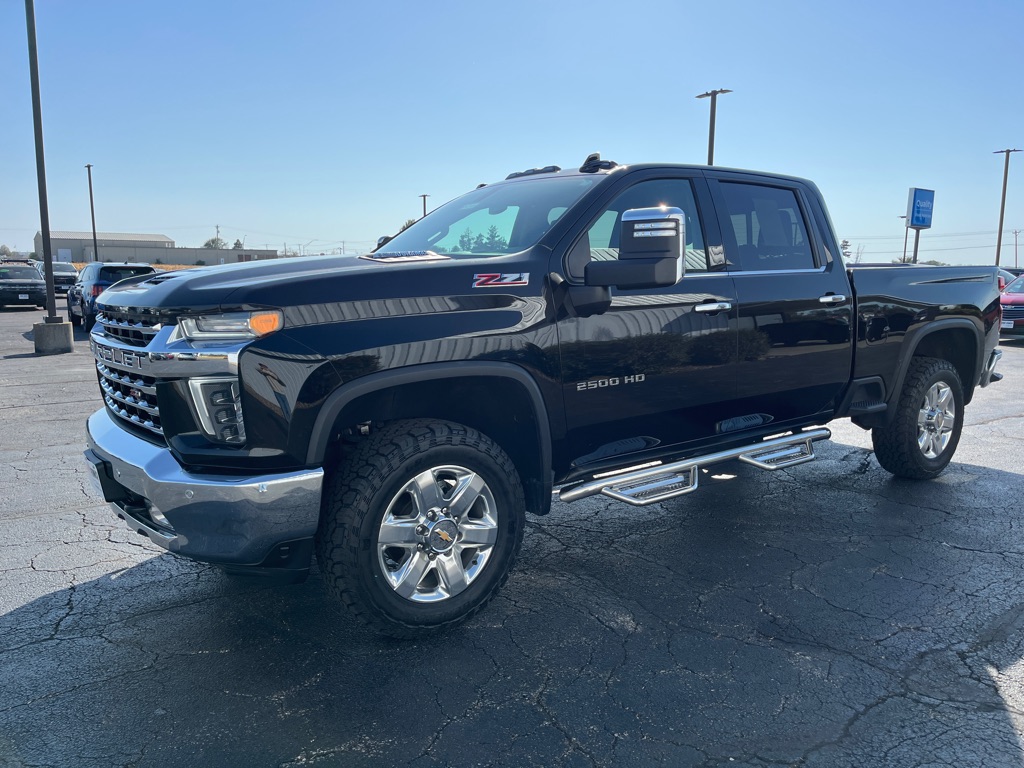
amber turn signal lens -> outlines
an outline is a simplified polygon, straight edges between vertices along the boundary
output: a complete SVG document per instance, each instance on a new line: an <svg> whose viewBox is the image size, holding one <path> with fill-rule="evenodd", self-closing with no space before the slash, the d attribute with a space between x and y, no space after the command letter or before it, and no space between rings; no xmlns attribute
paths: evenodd
<svg viewBox="0 0 1024 768"><path fill-rule="evenodd" d="M252 314L249 320L249 325L252 331L258 336L263 336L274 332L278 330L282 327L282 317L280 312L274 311L268 312L257 312Z"/></svg>

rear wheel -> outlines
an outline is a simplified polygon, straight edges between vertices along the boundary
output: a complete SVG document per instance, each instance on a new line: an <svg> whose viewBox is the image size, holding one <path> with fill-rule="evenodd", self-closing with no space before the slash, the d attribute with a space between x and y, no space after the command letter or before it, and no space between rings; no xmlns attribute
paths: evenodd
<svg viewBox="0 0 1024 768"><path fill-rule="evenodd" d="M358 616L387 635L406 638L444 631L475 614L489 602L507 579L521 545L525 521L522 485L513 463L496 443L471 428L444 421L418 420L393 423L361 441L327 481L317 545L318 561L330 589Z"/></svg>
<svg viewBox="0 0 1024 768"><path fill-rule="evenodd" d="M921 357L912 359L897 407L897 414L890 425L872 430L872 439L876 457L882 467L896 476L914 479L929 479L939 474L950 462L958 444L962 430L964 401L961 381L955 367L947 360Z"/></svg>
<svg viewBox="0 0 1024 768"><path fill-rule="evenodd" d="M95 323L95 316L88 313L84 304L81 305L82 315L82 323L85 331L90 332Z"/></svg>

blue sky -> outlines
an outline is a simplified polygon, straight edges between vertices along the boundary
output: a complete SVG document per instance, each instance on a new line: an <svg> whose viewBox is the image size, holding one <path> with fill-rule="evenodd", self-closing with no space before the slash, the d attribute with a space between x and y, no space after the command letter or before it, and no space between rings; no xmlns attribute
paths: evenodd
<svg viewBox="0 0 1024 768"><path fill-rule="evenodd" d="M545 165L578 166L592 150L620 162L705 162L709 103L693 96L716 87L735 91L719 98L715 158L719 165L780 172L814 179L825 195L838 233L868 260L888 260L902 253L907 190L913 186L935 189L934 226L921 236L921 256L953 263L993 263L1004 158L994 150L1024 147L1024 4L1018 0L973 3L809 2L532 2L279 2L36 0L36 14L51 229L90 229L86 163L92 163L98 230L166 234L184 246L196 246L215 234L256 247L359 250L421 212L421 193L432 207L514 170ZM0 0L0 205L0 243L28 251L39 224L24 2ZM1012 156L1001 262L1013 266L1013 228L1024 229L1024 158Z"/></svg>

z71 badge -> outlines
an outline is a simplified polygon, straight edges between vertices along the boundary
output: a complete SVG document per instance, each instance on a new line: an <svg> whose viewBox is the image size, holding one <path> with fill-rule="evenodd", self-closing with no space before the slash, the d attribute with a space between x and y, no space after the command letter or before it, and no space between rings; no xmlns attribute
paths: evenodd
<svg viewBox="0 0 1024 768"><path fill-rule="evenodd" d="M524 286L529 284L529 273L510 273L506 274L492 273L486 274L475 274L473 278L473 288L480 288L516 286Z"/></svg>

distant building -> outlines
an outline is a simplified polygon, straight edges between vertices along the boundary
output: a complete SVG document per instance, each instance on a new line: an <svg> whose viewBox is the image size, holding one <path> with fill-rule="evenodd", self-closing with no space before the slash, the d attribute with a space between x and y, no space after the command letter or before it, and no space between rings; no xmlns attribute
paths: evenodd
<svg viewBox="0 0 1024 768"><path fill-rule="evenodd" d="M178 248L170 237L158 234L113 233L97 232L96 239L99 250L99 260L105 262L132 262L173 265L218 264L277 258L277 250L255 249L230 249ZM95 261L92 232L51 231L50 236L52 257L57 261L79 263ZM34 239L35 251L38 258L42 258L43 250L41 233L37 232Z"/></svg>

